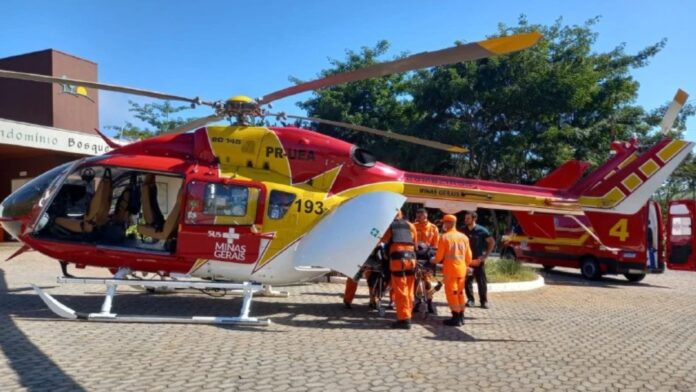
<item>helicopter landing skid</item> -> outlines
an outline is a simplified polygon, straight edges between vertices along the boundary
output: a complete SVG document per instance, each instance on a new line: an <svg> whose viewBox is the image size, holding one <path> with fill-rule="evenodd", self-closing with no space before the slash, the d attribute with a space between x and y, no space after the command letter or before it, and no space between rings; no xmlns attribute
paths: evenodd
<svg viewBox="0 0 696 392"><path fill-rule="evenodd" d="M104 284L108 288L100 312L96 313L86 313L78 312L65 305L34 284L32 286L38 295L55 314L65 319L110 322L157 323L221 324L228 324L266 326L271 324L270 319L262 319L249 316L253 293L263 291L263 286L246 282L241 284L192 281L149 281L122 279L129 272L126 270L119 270L113 279L89 278L72 278L58 277L58 283L79 284ZM240 290L243 294L243 301L239 317L202 316L185 317L125 315L111 313L112 302L116 293L116 289L118 285L153 287L187 288L202 289L217 289Z"/></svg>

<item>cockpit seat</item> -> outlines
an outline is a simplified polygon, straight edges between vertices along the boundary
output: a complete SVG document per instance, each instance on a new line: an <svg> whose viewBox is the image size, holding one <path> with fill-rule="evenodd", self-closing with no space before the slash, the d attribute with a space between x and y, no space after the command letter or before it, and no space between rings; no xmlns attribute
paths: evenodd
<svg viewBox="0 0 696 392"><path fill-rule="evenodd" d="M183 185L178 192L175 204L172 208L167 218L160 229L153 225L138 225L137 230L143 236L165 241L175 236L179 222L179 218L183 195ZM145 216L145 207L148 203L143 203L143 211Z"/></svg>
<svg viewBox="0 0 696 392"><path fill-rule="evenodd" d="M107 223L110 209L112 193L112 179L110 169L106 168L103 175L91 200L86 214L80 219L76 219L65 217L60 217L56 218L55 223L59 226L73 233L91 233L97 228Z"/></svg>
<svg viewBox="0 0 696 392"><path fill-rule="evenodd" d="M164 218L159 206L157 199L157 191L155 179L155 174L146 174L141 187L141 202L143 215L142 215L146 225L151 226L159 230L164 224Z"/></svg>
<svg viewBox="0 0 696 392"><path fill-rule="evenodd" d="M125 188L117 200L112 218L112 222L125 225L127 224L130 216L129 205L131 195L131 191L129 188Z"/></svg>

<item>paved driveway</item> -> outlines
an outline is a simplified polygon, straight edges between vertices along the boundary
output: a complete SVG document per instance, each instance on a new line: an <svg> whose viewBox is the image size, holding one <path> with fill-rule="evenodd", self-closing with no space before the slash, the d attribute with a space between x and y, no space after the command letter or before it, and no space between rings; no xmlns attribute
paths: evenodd
<svg viewBox="0 0 696 392"><path fill-rule="evenodd" d="M365 290L361 286L354 310L344 310L341 304L342 285L326 283L292 286L290 298L260 298L251 306L253 315L273 318L271 327L252 327L89 323L58 320L29 288L30 281L45 287L60 300L81 311L98 311L104 289L97 286L55 286L58 263L33 252L6 263L0 261L0 390L134 390L212 390L363 391L495 390L506 391L547 390L696 390L696 274L670 272L647 278L639 285L630 285L620 278L590 284L571 271L546 273L547 287L529 292L491 294L491 310L468 309L464 328L441 327L439 320L420 322L410 331L387 330L388 321L367 312ZM241 302L238 297L213 298L200 294L148 294L124 287L115 300L115 312L187 315L235 315ZM70 270L81 276L105 275L101 270ZM16 249L0 245L0 259L4 259ZM440 312L448 313L440 293Z"/></svg>

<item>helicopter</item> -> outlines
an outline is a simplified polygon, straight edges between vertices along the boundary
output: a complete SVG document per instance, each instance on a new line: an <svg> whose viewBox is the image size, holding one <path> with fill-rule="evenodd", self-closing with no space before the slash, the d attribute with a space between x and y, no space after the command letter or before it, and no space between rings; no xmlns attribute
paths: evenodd
<svg viewBox="0 0 696 392"><path fill-rule="evenodd" d="M108 268L114 275L112 279L58 277L58 283L106 285L106 294L100 312L86 313L72 310L35 285L34 289L51 310L62 318L100 321L212 323L268 325L271 321L249 316L254 294L273 294L270 286L303 282L333 270L352 277L379 241L406 200L450 213L482 207L540 214L559 214L576 220L589 211L634 215L691 151L694 143L666 138L625 162L609 161L613 175L596 178L581 190L504 183L403 171L378 161L369 151L330 136L297 127L253 125L252 118L279 117L328 124L462 155L466 148L343 122L268 112L269 103L300 93L390 74L516 52L532 46L542 37L538 32L493 38L415 55L305 82L254 99L237 95L225 101L211 101L102 83L1 70L0 77L48 83L58 83L210 106L214 113L150 138L125 144L99 133L112 148L110 152L61 165L31 180L0 203L0 225L23 244L11 258L32 249L55 259L77 265ZM239 317L156 317L123 315L111 312L117 286L241 290L244 297ZM166 182L176 189L172 208L163 212L157 196L157 182ZM136 273L152 273L171 280L134 278ZM207 125L225 119L234 122L228 126Z"/></svg>

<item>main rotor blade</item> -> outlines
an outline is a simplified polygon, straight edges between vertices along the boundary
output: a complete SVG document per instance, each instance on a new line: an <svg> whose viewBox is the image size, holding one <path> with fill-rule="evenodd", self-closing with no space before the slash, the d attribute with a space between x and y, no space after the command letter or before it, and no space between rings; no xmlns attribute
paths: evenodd
<svg viewBox="0 0 696 392"><path fill-rule="evenodd" d="M437 51L420 53L401 59L378 64L355 70L332 75L319 79L299 84L265 95L258 100L259 105L266 104L276 100L307 91L319 89L339 84L358 81L376 77L436 66L474 60L518 51L534 45L542 36L538 31L510 36L494 38L483 41L460 45Z"/></svg>
<svg viewBox="0 0 696 392"><path fill-rule="evenodd" d="M678 114L688 98L689 94L679 88L672 102L670 103L661 123L661 131L662 135L666 135L666 134L673 126Z"/></svg>
<svg viewBox="0 0 696 392"><path fill-rule="evenodd" d="M164 132L161 134L174 134L183 133L193 129L198 129L196 128L202 127L211 122L219 121L224 117L216 115L211 115L205 117L196 119Z"/></svg>
<svg viewBox="0 0 696 392"><path fill-rule="evenodd" d="M447 151L453 153L465 153L469 150L467 148L451 145L429 140L419 138L412 136L395 133L371 128L363 126L312 117L305 117L293 115L274 115L277 116L308 121L330 125L368 133L383 137L425 146L436 149Z"/></svg>
<svg viewBox="0 0 696 392"><path fill-rule="evenodd" d="M4 70L0 70L0 77L14 79L31 81L49 83L54 83L81 86L102 90L118 92L149 97L153 98L188 102L193 104L200 105L202 104L212 106L213 102L202 101L198 98L191 98L141 89L127 87L81 80L56 77L45 75L36 74Z"/></svg>

